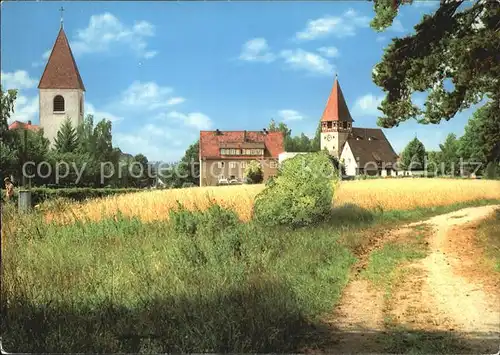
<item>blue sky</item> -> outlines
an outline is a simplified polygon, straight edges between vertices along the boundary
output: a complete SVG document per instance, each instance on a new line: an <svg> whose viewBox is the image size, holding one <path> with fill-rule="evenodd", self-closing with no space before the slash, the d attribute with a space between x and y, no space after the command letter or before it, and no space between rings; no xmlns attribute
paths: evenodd
<svg viewBox="0 0 500 355"><path fill-rule="evenodd" d="M97 119L106 118L113 121L113 142L124 151L132 154L143 153L151 160L173 161L180 158L187 147L197 139L200 129L243 130L259 130L268 125L271 118L288 123L294 134L302 132L312 136L322 113L336 72L356 127L376 127L377 107L382 98L382 91L372 83L371 70L380 59L390 39L411 32L424 13L433 11L440 4L435 1L403 7L394 25L383 33L375 33L368 24L373 15L373 3L365 1L323 2L36 2L3 2L1 15L2 87L21 90L13 119L39 121L37 86L60 26L60 5L64 6L64 26L86 88L86 113L93 113ZM396 151L400 151L416 135L428 149L435 149L449 132L462 135L465 123L474 110L470 109L456 115L451 121L435 125L420 125L415 122L405 122L397 128L384 130Z"/></svg>

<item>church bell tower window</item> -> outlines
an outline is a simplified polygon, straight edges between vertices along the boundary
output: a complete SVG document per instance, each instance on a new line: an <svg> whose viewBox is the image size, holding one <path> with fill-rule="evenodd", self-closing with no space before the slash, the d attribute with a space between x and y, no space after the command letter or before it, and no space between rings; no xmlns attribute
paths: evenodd
<svg viewBox="0 0 500 355"><path fill-rule="evenodd" d="M54 97L53 104L53 111L56 112L64 112L65 110L65 102L64 98L60 95L58 95Z"/></svg>

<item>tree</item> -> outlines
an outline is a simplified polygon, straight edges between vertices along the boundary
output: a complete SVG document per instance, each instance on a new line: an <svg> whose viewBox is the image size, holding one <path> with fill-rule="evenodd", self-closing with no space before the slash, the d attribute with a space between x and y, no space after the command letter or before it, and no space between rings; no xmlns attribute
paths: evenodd
<svg viewBox="0 0 500 355"><path fill-rule="evenodd" d="M460 139L460 154L464 159L468 161L482 164L483 168L490 162L494 162L498 163L500 159L500 116L496 115L495 102L489 102L474 113L472 118L468 122L465 128L465 133Z"/></svg>
<svg viewBox="0 0 500 355"><path fill-rule="evenodd" d="M189 146L181 160L181 164L179 169L182 175L188 177L183 178L183 183L189 183L194 184L199 186L200 171L199 158L199 140Z"/></svg>
<svg viewBox="0 0 500 355"><path fill-rule="evenodd" d="M460 143L455 134L450 133L446 138L444 143L439 145L441 151L439 155L440 162L444 168L444 173L454 175L459 172L460 168L460 159L459 155L460 151Z"/></svg>
<svg viewBox="0 0 500 355"><path fill-rule="evenodd" d="M311 141L311 152L317 152L321 150L321 135L322 127L321 122L319 122L316 130L314 138Z"/></svg>
<svg viewBox="0 0 500 355"><path fill-rule="evenodd" d="M260 162L256 161L254 161L249 162L244 171L244 177L251 183L257 184L262 182L263 178L263 174L262 169Z"/></svg>
<svg viewBox="0 0 500 355"><path fill-rule="evenodd" d="M477 1L463 10L458 10L465 0L452 1L442 0L439 7L433 15L425 15L420 23L416 25L414 34L400 38L395 38L386 49L381 62L376 65L373 72L373 81L385 91L386 95L379 109L385 114L378 119L378 125L387 128L398 126L401 122L414 118L423 123L439 123L442 119L449 120L458 112L479 102L486 96L495 102L490 108L495 116L500 117L500 1ZM390 26L397 15L399 6L413 1L395 0L374 0L375 17L371 23L372 28L380 32ZM429 91L424 111L414 104L411 97L412 93ZM449 91L444 88L447 81L452 83L453 88Z"/></svg>
<svg viewBox="0 0 500 355"><path fill-rule="evenodd" d="M415 137L404 149L401 155L401 164L404 169L409 170L423 170L424 168L425 148L423 144Z"/></svg>
<svg viewBox="0 0 500 355"><path fill-rule="evenodd" d="M71 153L75 151L78 147L78 137L76 129L73 126L70 118L68 116L61 126L58 132L55 140L54 145L55 150L61 153Z"/></svg>
<svg viewBox="0 0 500 355"><path fill-rule="evenodd" d="M430 173L434 174L438 174L442 173L441 164L442 163L441 152L439 151L430 151L426 153L427 161L427 172Z"/></svg>
<svg viewBox="0 0 500 355"><path fill-rule="evenodd" d="M292 152L308 152L315 151L315 147L318 146L318 152L320 139L315 137L316 141L314 142L307 136L303 132L298 136L292 137L292 131L283 121L278 124L272 119L268 127L268 132L282 132L284 137L284 147L285 151ZM321 132L321 126L319 126L319 132ZM316 136L318 133L316 131Z"/></svg>
<svg viewBox="0 0 500 355"><path fill-rule="evenodd" d="M12 143L12 132L10 132L8 128L11 115L14 111L14 107L15 101L17 97L17 90L8 90L7 92L3 92L0 84L0 141L7 145Z"/></svg>

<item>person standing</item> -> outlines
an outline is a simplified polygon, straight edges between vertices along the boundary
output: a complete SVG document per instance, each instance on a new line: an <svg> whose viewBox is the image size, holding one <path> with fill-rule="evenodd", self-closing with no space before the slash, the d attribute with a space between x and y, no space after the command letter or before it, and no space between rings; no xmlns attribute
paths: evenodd
<svg viewBox="0 0 500 355"><path fill-rule="evenodd" d="M14 195L14 186L9 177L6 177L4 180L6 191L6 201L11 201Z"/></svg>

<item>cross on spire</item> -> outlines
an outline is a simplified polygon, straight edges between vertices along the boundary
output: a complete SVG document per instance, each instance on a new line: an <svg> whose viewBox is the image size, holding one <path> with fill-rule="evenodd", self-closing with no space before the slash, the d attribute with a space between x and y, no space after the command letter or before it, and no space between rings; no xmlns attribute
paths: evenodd
<svg viewBox="0 0 500 355"><path fill-rule="evenodd" d="M64 22L63 17L64 8L61 6L61 8L59 10L61 14L60 16L61 16L60 22L61 24L61 28L63 28L63 20Z"/></svg>

